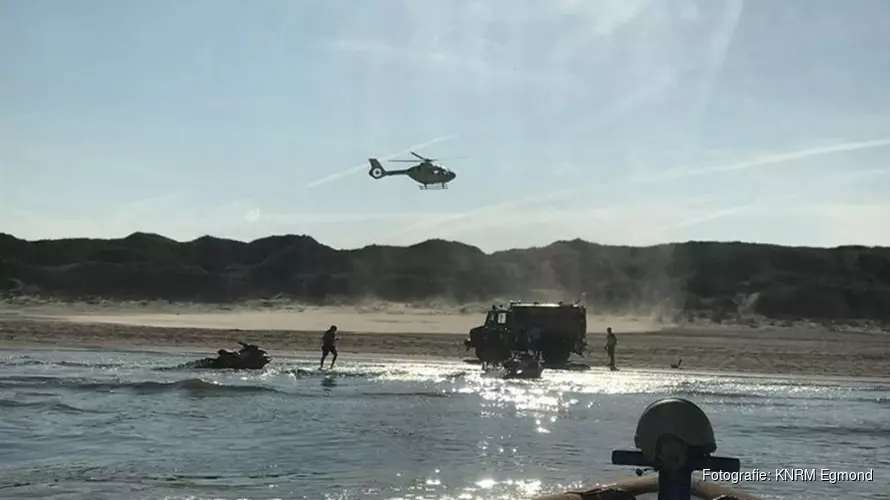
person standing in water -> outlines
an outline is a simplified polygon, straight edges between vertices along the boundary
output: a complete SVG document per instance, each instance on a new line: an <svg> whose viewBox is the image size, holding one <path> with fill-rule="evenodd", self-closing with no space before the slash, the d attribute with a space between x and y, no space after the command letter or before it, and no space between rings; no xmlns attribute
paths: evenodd
<svg viewBox="0 0 890 500"><path fill-rule="evenodd" d="M617 343L617 338L612 331L611 327L607 327L607 332L605 348L609 357L609 367L613 370L617 369L615 365L615 350Z"/></svg>
<svg viewBox="0 0 890 500"><path fill-rule="evenodd" d="M529 331L529 339L531 350L535 359L540 362L542 351L542 330L537 324L533 324Z"/></svg>
<svg viewBox="0 0 890 500"><path fill-rule="evenodd" d="M333 325L323 334L322 341L322 355L319 369L323 369L324 362L328 354L332 354L332 359L330 367L332 369L337 359L338 353L335 345L336 337L337 327Z"/></svg>

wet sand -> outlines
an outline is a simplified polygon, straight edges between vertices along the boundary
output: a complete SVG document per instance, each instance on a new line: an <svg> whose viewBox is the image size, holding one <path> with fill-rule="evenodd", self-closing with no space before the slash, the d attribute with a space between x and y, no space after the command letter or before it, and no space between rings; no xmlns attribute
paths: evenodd
<svg viewBox="0 0 890 500"><path fill-rule="evenodd" d="M253 342L273 352L318 352L321 332L331 324L339 325L341 361L353 356L386 355L401 357L473 358L461 343L469 330L484 318L478 307L442 308L387 305L317 308L290 306L241 307L228 310L200 305L41 304L24 306L7 304L0 306L0 348L41 347L45 348L142 349L186 349L213 353L219 348L234 348L238 339ZM605 326L612 326L619 338L617 357L620 368L667 369L682 357L681 369L698 371L881 378L889 376L886 370L890 360L890 334L880 331L839 331L815 325L790 327L705 325L688 327L658 326L650 318L602 317L591 315L588 321L591 353L574 361L602 366L607 360L601 346Z"/></svg>

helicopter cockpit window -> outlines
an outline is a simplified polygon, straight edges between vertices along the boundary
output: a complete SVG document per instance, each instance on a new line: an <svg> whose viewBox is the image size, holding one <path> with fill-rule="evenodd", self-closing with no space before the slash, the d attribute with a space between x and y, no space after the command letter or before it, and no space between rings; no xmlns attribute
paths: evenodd
<svg viewBox="0 0 890 500"><path fill-rule="evenodd" d="M500 324L505 324L506 322L506 313L504 312L499 312L497 316L497 323Z"/></svg>

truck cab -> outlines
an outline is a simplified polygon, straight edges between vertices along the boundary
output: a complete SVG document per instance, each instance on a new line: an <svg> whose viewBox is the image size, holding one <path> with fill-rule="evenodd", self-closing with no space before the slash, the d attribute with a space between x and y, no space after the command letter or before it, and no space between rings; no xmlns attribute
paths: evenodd
<svg viewBox="0 0 890 500"><path fill-rule="evenodd" d="M485 326L494 328L497 327L506 327L508 320L508 312L504 310L499 310L493 309L488 312L484 325Z"/></svg>

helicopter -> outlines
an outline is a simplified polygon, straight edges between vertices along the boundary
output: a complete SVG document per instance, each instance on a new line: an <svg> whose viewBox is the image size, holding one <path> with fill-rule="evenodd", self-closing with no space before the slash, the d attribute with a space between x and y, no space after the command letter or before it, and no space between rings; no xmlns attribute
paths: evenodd
<svg viewBox="0 0 890 500"><path fill-rule="evenodd" d="M456 173L448 169L434 163L439 160L423 157L412 151L410 153L418 159L418 160L388 160L392 162L409 162L413 163L420 160L420 163L406 169L386 170L377 158L369 158L370 169L369 174L373 179L378 180L388 176L401 175L406 175L416 182L420 184L420 189L426 190L433 186L433 189L447 189L447 183L455 179Z"/></svg>

